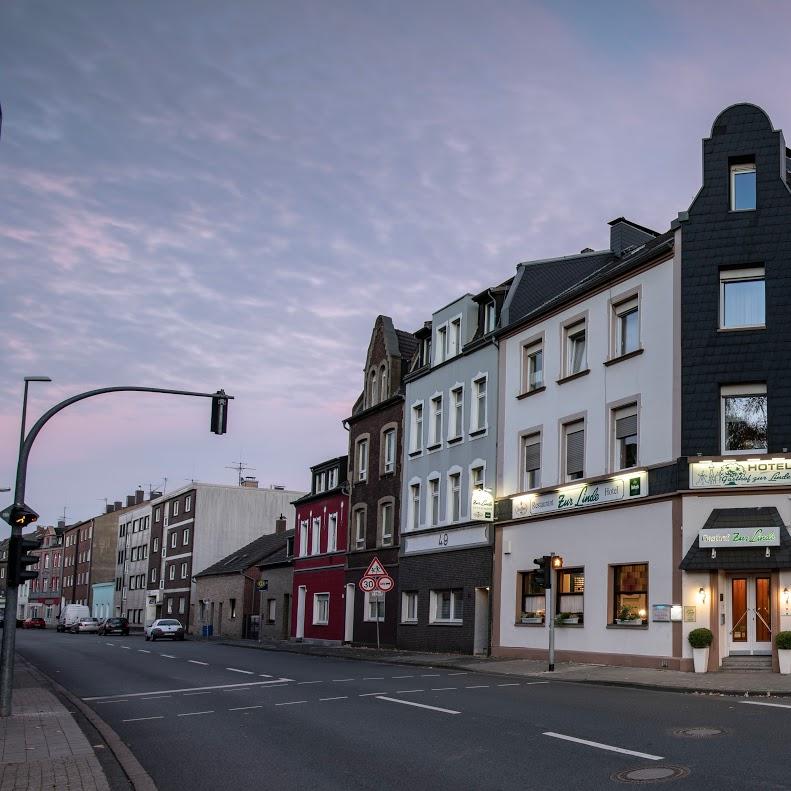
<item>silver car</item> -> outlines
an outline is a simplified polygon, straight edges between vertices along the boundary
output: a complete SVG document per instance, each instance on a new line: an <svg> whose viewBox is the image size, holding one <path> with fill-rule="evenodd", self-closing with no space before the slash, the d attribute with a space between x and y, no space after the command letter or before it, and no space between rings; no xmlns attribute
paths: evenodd
<svg viewBox="0 0 791 791"><path fill-rule="evenodd" d="M98 633L100 624L97 618L81 618L75 623L71 630L74 633L84 633L82 632L91 633Z"/></svg>
<svg viewBox="0 0 791 791"><path fill-rule="evenodd" d="M184 640L185 631L183 626L178 620L171 618L156 619L153 623L145 627L145 639L153 641L160 638L169 638L175 640Z"/></svg>

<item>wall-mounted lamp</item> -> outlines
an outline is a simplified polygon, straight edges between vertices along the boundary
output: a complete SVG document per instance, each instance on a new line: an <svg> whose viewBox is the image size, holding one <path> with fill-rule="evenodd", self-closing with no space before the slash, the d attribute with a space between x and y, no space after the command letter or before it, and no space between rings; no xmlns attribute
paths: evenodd
<svg viewBox="0 0 791 791"><path fill-rule="evenodd" d="M791 602L791 592L787 586L783 590L783 595L784 603L787 607Z"/></svg>
<svg viewBox="0 0 791 791"><path fill-rule="evenodd" d="M700 587L698 593L698 599L701 605L705 604L706 600L706 590L702 587Z"/></svg>

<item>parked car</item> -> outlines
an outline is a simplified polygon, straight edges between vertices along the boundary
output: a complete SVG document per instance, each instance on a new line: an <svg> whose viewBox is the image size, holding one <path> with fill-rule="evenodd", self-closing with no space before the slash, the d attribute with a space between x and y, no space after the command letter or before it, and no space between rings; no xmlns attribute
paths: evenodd
<svg viewBox="0 0 791 791"><path fill-rule="evenodd" d="M57 632L71 632L76 633L74 627L81 618L90 618L90 610L86 605L68 604L63 607L58 619Z"/></svg>
<svg viewBox="0 0 791 791"><path fill-rule="evenodd" d="M32 617L24 620L21 628L28 629L37 628L42 629L46 629L46 623L44 619L40 617Z"/></svg>
<svg viewBox="0 0 791 791"><path fill-rule="evenodd" d="M100 623L98 631L99 635L104 635L117 633L123 635L129 635L129 623L127 617L110 617Z"/></svg>
<svg viewBox="0 0 791 791"><path fill-rule="evenodd" d="M95 618L89 617L79 619L69 630L73 633L98 633L99 629L99 621Z"/></svg>
<svg viewBox="0 0 791 791"><path fill-rule="evenodd" d="M156 620L151 624L145 627L145 639L153 641L159 638L170 638L176 640L184 640L185 631L183 626L178 620L165 618Z"/></svg>

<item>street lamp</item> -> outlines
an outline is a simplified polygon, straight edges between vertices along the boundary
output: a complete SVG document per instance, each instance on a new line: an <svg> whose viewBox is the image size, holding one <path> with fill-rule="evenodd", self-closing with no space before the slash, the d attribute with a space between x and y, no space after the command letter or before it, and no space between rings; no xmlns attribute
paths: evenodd
<svg viewBox="0 0 791 791"><path fill-rule="evenodd" d="M20 438L20 451L25 440L26 421L26 412L28 392L28 387L30 382L52 382L51 378L44 376L26 376L24 379L24 388L22 412Z"/></svg>

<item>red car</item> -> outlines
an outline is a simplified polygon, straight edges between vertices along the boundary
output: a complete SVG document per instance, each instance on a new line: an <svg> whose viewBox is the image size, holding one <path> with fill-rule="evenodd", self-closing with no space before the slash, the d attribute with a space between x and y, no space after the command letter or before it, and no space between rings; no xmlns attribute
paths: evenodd
<svg viewBox="0 0 791 791"><path fill-rule="evenodd" d="M40 617L34 617L25 619L22 625L23 628L28 629L35 628L44 629L46 628L46 624L44 619Z"/></svg>

